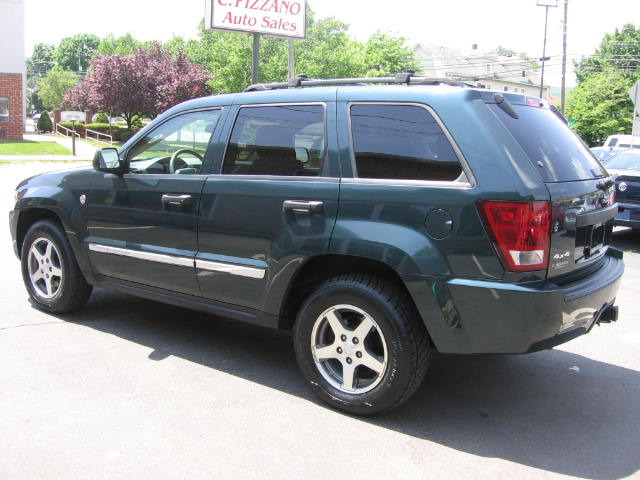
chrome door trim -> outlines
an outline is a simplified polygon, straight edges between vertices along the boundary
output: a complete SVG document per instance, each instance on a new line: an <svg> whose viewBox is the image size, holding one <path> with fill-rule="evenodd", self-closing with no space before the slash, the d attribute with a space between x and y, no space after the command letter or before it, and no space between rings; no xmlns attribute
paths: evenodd
<svg viewBox="0 0 640 480"><path fill-rule="evenodd" d="M378 179L354 177L356 178L343 178L341 184L358 185L375 185L398 186L421 187L437 188L460 189L472 189L473 185L463 179L452 181L419 180L397 179ZM464 171L462 174L464 178Z"/></svg>
<svg viewBox="0 0 640 480"><path fill-rule="evenodd" d="M242 266L231 264L198 259L195 259L195 267L204 270L226 273L228 273L233 275L247 277L257 279L263 279L267 270L262 268L258 268Z"/></svg>
<svg viewBox="0 0 640 480"><path fill-rule="evenodd" d="M137 250L128 249L117 247L108 246L100 244L90 243L89 246L89 250L101 253L111 254L133 258L160 263L194 268L194 259L190 257L171 256L171 255L155 253Z"/></svg>
<svg viewBox="0 0 640 480"><path fill-rule="evenodd" d="M97 252L116 255L143 260L166 264L212 271L251 278L258 279L263 279L267 269L261 268L250 267L227 263L217 262L186 257L176 256L110 246L93 243L89 243L89 250Z"/></svg>

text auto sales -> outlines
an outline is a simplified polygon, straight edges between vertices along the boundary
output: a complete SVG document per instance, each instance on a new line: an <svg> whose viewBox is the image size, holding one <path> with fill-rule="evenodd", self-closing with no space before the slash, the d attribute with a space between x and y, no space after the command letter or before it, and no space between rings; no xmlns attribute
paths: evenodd
<svg viewBox="0 0 640 480"><path fill-rule="evenodd" d="M217 4L224 7L230 7L245 10L252 10L258 12L274 13L281 15L295 16L300 14L303 8L300 2L281 0L217 0ZM250 13L238 14L234 15L230 10L224 16L222 20L222 24L238 26L236 25L255 27L259 22L260 27L272 29L295 32L299 29L297 23L288 21L281 18L274 18L267 15L262 15L260 19Z"/></svg>

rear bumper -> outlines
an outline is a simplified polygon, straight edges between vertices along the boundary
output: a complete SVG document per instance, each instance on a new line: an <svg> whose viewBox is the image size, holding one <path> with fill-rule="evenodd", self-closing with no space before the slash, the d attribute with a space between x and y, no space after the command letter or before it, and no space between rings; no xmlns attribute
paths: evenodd
<svg viewBox="0 0 640 480"><path fill-rule="evenodd" d="M614 221L614 225L621 226L625 226L640 229L640 205L633 204L619 203L618 206L618 213Z"/></svg>
<svg viewBox="0 0 640 480"><path fill-rule="evenodd" d="M437 322L441 325L433 325L434 321L423 317L437 349L444 353L525 353L553 347L587 332L604 317L605 321L615 320L614 304L624 269L621 252L610 248L598 268L587 276L568 284L558 285L548 281L539 283L535 287L470 279L451 279L432 288L444 315Z"/></svg>

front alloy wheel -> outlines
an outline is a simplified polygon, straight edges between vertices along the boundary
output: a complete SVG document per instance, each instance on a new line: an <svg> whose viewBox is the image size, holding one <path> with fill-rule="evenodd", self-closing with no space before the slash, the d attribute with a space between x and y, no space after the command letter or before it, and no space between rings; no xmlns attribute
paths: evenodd
<svg viewBox="0 0 640 480"><path fill-rule="evenodd" d="M59 293L61 288L63 279L62 270L62 263L60 253L52 241L44 237L38 237L31 245L28 255L28 266L29 278L34 291L39 296L45 299L51 299Z"/></svg>
<svg viewBox="0 0 640 480"><path fill-rule="evenodd" d="M32 300L37 307L45 311L56 313L67 313L78 309L85 304L93 288L86 281L79 267L68 239L60 223L52 219L46 219L35 222L28 230L21 245L21 254L22 274L25 285Z"/></svg>

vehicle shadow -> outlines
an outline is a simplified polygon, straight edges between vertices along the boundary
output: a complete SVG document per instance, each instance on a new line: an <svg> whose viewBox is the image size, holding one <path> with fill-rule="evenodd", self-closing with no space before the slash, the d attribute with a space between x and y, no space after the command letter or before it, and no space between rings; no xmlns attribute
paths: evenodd
<svg viewBox="0 0 640 480"><path fill-rule="evenodd" d="M371 418L352 418L478 456L499 458L555 473L584 478L610 480L631 476L640 469L640 372L559 350L519 356L436 356L424 384L406 404L388 415ZM172 355L303 398L324 408L305 383L296 365L291 336L285 333L242 324L205 314L108 291L97 289L86 307L79 314L60 316L63 320L95 329L151 348L150 361L160 361Z"/></svg>
<svg viewBox="0 0 640 480"><path fill-rule="evenodd" d="M616 227L614 230L612 237L612 245L626 252L640 253L640 231L634 230L630 228Z"/></svg>

